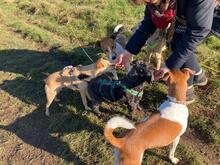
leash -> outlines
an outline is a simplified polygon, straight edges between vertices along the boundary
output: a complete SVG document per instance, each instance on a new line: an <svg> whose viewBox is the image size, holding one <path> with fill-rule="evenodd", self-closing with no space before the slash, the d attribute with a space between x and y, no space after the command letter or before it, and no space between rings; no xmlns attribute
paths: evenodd
<svg viewBox="0 0 220 165"><path fill-rule="evenodd" d="M82 46L79 40L76 36L75 33L74 34L72 27L71 29L72 33L74 36L74 37L77 41L80 47L83 51L84 53L94 65L95 62L94 61L89 55L86 51ZM107 77L111 80L112 80L110 76L109 76L105 73L103 74Z"/></svg>

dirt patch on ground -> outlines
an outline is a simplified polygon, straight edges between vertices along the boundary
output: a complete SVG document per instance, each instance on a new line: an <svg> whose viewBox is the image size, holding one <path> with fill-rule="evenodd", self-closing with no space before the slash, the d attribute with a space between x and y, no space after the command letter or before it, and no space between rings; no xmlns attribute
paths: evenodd
<svg viewBox="0 0 220 165"><path fill-rule="evenodd" d="M207 165L219 165L220 163L220 149L212 145L205 143L198 138L196 138L196 137L192 131L187 131L182 138L187 145L191 146L196 149L202 154L205 159Z"/></svg>

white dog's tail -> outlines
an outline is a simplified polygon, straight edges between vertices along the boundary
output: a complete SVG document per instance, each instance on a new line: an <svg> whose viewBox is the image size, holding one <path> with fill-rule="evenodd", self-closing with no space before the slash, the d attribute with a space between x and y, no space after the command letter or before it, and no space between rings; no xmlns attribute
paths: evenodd
<svg viewBox="0 0 220 165"><path fill-rule="evenodd" d="M122 24L117 25L114 29L114 33L119 33L123 31L123 29L124 25Z"/></svg>
<svg viewBox="0 0 220 165"><path fill-rule="evenodd" d="M135 127L132 123L125 119L121 117L114 117L108 121L105 128L104 133L105 136L108 141L114 146L120 149L124 144L124 140L126 139L123 138L116 138L113 134L114 129L119 128L117 127L121 127L127 129L135 129Z"/></svg>

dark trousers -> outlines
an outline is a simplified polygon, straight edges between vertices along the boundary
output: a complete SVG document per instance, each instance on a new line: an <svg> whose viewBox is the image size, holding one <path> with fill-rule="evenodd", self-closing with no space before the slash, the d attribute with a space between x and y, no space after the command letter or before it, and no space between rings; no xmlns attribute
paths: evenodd
<svg viewBox="0 0 220 165"><path fill-rule="evenodd" d="M190 69L195 71L196 73L200 71L200 67L196 56L194 52L192 55L191 53L189 60L184 63L184 64L181 68L181 69L186 68L190 68ZM181 41L181 38L183 35L179 33L174 33L173 40L171 42L171 49L174 51L176 47L177 44L178 46L178 42ZM188 81L188 86L194 85L193 84L193 82L194 76L191 75L189 80Z"/></svg>

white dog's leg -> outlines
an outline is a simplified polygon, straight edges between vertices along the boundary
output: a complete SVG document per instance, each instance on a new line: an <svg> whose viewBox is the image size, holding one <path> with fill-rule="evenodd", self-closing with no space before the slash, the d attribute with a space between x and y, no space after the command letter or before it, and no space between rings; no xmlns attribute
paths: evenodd
<svg viewBox="0 0 220 165"><path fill-rule="evenodd" d="M170 147L169 158L173 164L177 164L179 161L179 159L175 158L174 155L175 151L180 139L179 135L172 143Z"/></svg>

